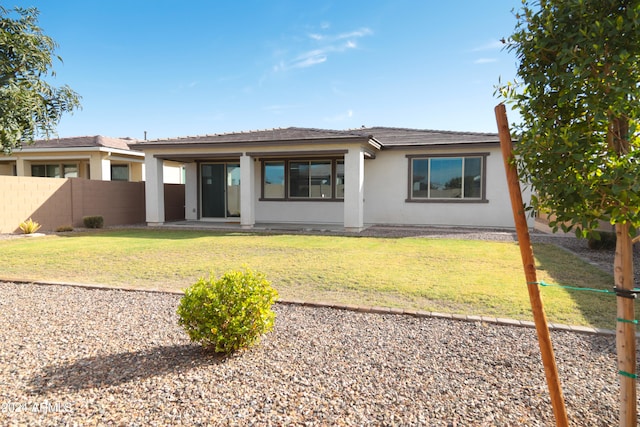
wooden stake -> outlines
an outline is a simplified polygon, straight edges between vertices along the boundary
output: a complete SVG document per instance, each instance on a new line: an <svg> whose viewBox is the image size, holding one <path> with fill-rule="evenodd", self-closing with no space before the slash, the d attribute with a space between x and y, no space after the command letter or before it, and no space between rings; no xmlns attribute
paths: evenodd
<svg viewBox="0 0 640 427"><path fill-rule="evenodd" d="M495 107L495 112L503 158L506 172L513 213L529 296L531 305L547 382L557 426L562 427L568 426L568 420L550 336L546 317L539 291L536 274L535 263L525 212L516 165L512 161L512 142L505 107L502 103Z"/></svg>
<svg viewBox="0 0 640 427"><path fill-rule="evenodd" d="M618 296L617 301L617 313L618 321L616 329L616 342L620 383L620 419L619 426L624 427L633 427L637 425L636 380L636 342L635 333L636 325L622 320L633 321L635 317L634 308L634 299ZM633 289L634 279L632 253L632 241L629 231L629 223L616 224L616 253L614 267L615 284L618 289L627 290Z"/></svg>

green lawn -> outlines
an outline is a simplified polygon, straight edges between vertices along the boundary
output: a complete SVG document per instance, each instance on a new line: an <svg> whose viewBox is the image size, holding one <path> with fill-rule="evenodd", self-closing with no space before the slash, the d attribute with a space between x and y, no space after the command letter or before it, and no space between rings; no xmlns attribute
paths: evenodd
<svg viewBox="0 0 640 427"><path fill-rule="evenodd" d="M270 235L200 231L183 231L134 229L4 240L0 241L1 278L72 282L164 290L182 290L199 278L245 267L265 273L283 298L418 309L422 310L531 320L528 296L518 248L514 243L416 238L379 238L295 235ZM558 288L541 288L548 319L552 322L610 328L615 328L615 298L606 294L574 291ZM541 244L534 247L540 281L565 285L610 289L613 282L612 277L555 246Z"/></svg>

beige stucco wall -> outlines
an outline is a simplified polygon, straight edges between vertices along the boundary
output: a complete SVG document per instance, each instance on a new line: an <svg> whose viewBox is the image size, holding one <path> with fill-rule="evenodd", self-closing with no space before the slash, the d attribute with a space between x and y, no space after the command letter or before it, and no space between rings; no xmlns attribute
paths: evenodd
<svg viewBox="0 0 640 427"><path fill-rule="evenodd" d="M164 184L184 184L183 173L183 164L176 162L166 161L163 164Z"/></svg>
<svg viewBox="0 0 640 427"><path fill-rule="evenodd" d="M134 182L139 182L144 180L144 164L142 163L130 163L130 180Z"/></svg>
<svg viewBox="0 0 640 427"><path fill-rule="evenodd" d="M377 153L375 159L364 159L363 215L365 224L462 226L514 228L513 217L500 148L497 144L493 146L434 150L422 148L384 150ZM481 203L460 202L438 203L407 202L408 194L409 166L407 155L416 154L424 155L439 154L457 156L461 154L488 153L485 173L486 201ZM258 154L251 163L253 170L253 205L255 209L255 222L297 222L337 224L346 223L346 216L358 216L359 202L346 206L344 201L261 201L261 159ZM319 145L311 147L307 144L279 146L274 144L247 148L184 148L179 151L180 155L195 154L207 154L219 156L226 152L243 153L259 152L283 153L300 152L308 150L358 150L356 145L333 144ZM199 190L197 178L197 167L190 162L187 166L186 203L187 218L193 219L197 218ZM148 161L156 154L161 156L167 152L160 149L150 149L145 152ZM525 191L522 198L527 202L531 195ZM349 183L348 174L345 180L345 190ZM531 217L530 226L534 225Z"/></svg>
<svg viewBox="0 0 640 427"><path fill-rule="evenodd" d="M426 155L424 151L390 150L379 155L376 159L365 161L365 223L374 224L393 224L488 227L513 228L514 224L503 161L499 147L484 148L429 151L428 154L448 154L455 156L462 152L468 154L488 152L485 175L486 179L486 203L464 202L430 202L426 203L406 202L408 197L409 163L406 154ZM522 199L527 200L529 196L525 194ZM530 226L533 226L533 219L530 219Z"/></svg>
<svg viewBox="0 0 640 427"><path fill-rule="evenodd" d="M0 176L12 176L13 174L13 167L15 164L15 162L0 162Z"/></svg>

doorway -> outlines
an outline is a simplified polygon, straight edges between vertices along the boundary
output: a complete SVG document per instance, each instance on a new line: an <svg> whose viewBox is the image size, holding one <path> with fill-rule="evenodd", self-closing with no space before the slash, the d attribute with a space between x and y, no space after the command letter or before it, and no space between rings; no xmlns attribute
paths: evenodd
<svg viewBox="0 0 640 427"><path fill-rule="evenodd" d="M202 218L219 218L240 217L240 165L237 163L206 163L201 165L201 184L200 188L201 194L201 214Z"/></svg>

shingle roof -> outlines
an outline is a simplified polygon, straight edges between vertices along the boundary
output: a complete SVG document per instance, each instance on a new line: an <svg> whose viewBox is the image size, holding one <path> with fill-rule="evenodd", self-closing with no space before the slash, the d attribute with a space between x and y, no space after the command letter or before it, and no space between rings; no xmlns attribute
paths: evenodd
<svg viewBox="0 0 640 427"><path fill-rule="evenodd" d="M146 141L140 141L136 144L142 146L148 145L201 144L251 143L260 142L295 141L299 141L314 140L352 138L365 136L360 132L336 130L332 130L309 128L290 127L288 128L280 128L261 130L194 136L152 140Z"/></svg>
<svg viewBox="0 0 640 427"><path fill-rule="evenodd" d="M53 138L46 140L36 140L33 144L24 146L25 149L34 148L71 148L102 147L126 150L130 150L129 143L130 145L136 141L131 139L111 138L98 135L96 136L70 137L66 138Z"/></svg>
<svg viewBox="0 0 640 427"><path fill-rule="evenodd" d="M373 135L382 145L385 148L415 146L443 145L456 144L499 143L499 135L495 133L456 132L452 131L430 130L387 127L369 127L357 129L357 131Z"/></svg>
<svg viewBox="0 0 640 427"><path fill-rule="evenodd" d="M385 148L435 145L491 143L499 143L499 137L497 133L484 133L462 132L385 127L364 127L355 129L337 130L293 127L219 134L139 141L132 147L137 149L149 146L192 144L215 144L302 141L312 142L328 139L343 139L364 138L373 139Z"/></svg>

